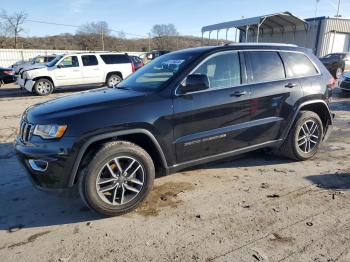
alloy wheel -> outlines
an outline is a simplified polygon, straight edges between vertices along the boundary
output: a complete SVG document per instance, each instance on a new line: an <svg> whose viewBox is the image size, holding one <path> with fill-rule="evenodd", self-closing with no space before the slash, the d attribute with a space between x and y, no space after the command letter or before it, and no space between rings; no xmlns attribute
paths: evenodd
<svg viewBox="0 0 350 262"><path fill-rule="evenodd" d="M144 184L145 174L143 166L135 158L127 156L120 156L112 159L105 164L100 171L96 181L96 189L100 198L106 203L112 205L122 205L127 203L134 199L140 192Z"/></svg>
<svg viewBox="0 0 350 262"><path fill-rule="evenodd" d="M121 81L120 77L116 76L111 76L113 77L109 78L109 82L107 83L109 83L109 87L112 87L120 83Z"/></svg>
<svg viewBox="0 0 350 262"><path fill-rule="evenodd" d="M314 120L308 120L300 127L297 141L299 149L304 153L309 153L314 150L317 146L320 140L320 133L318 125Z"/></svg>
<svg viewBox="0 0 350 262"><path fill-rule="evenodd" d="M42 80L38 82L36 88L37 92L39 92L41 94L46 94L50 93L50 92L52 88L52 84L49 82L45 80Z"/></svg>

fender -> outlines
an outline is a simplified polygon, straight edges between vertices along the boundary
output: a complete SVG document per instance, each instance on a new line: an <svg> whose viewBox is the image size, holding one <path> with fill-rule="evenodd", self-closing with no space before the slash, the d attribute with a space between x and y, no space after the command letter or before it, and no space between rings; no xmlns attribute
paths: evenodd
<svg viewBox="0 0 350 262"><path fill-rule="evenodd" d="M301 103L295 111L293 116L286 129L282 137L284 141L285 140L294 123L295 120L302 107L312 104L321 103L326 107L328 113L329 125L333 125L333 117L332 113L331 113L328 105L325 101L321 100L312 100L308 101Z"/></svg>
<svg viewBox="0 0 350 262"><path fill-rule="evenodd" d="M166 159L162 149L154 135L149 131L145 129L128 129L130 130L125 130L107 133L94 136L88 139L81 148L75 160L71 173L68 186L71 187L74 185L74 181L76 177L79 166L84 155L87 149L92 143L106 139L124 135L137 134L144 134L148 136L152 141L156 147L158 152L159 153L161 157L162 163L167 170L169 168L168 167Z"/></svg>

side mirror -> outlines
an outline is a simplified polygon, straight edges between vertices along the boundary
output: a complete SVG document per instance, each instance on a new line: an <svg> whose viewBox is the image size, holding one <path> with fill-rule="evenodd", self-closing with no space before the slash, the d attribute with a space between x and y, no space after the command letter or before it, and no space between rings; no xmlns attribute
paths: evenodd
<svg viewBox="0 0 350 262"><path fill-rule="evenodd" d="M64 64L63 63L59 63L57 66L57 68L63 68L64 66Z"/></svg>
<svg viewBox="0 0 350 262"><path fill-rule="evenodd" d="M209 80L207 76L208 75L200 74L191 74L193 75L188 75L184 82L180 87L179 89L182 94L184 94L190 92L199 91L209 89L210 85L209 84Z"/></svg>

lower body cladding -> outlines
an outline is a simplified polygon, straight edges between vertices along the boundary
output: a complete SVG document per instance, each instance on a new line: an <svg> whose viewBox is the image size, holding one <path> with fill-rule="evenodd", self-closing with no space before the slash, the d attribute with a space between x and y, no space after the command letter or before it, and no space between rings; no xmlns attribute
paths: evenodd
<svg viewBox="0 0 350 262"><path fill-rule="evenodd" d="M17 157L22 165L25 169L30 180L38 189L60 194L69 193L72 188L68 186L69 184L69 179L75 158L75 154L71 149L74 143L72 138L66 138L63 144L61 139L57 144L53 142L32 145L28 143L23 143L18 137L15 142L15 149Z"/></svg>
<svg viewBox="0 0 350 262"><path fill-rule="evenodd" d="M27 91L32 92L35 82L36 81L34 81L30 79L24 79L20 77L19 77L17 81L19 85L21 88L25 88Z"/></svg>

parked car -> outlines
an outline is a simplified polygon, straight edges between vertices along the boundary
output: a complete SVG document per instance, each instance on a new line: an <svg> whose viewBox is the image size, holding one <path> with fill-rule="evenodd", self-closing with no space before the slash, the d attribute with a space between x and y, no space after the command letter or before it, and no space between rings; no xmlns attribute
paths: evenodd
<svg viewBox="0 0 350 262"><path fill-rule="evenodd" d="M333 115L328 106L334 79L323 65L309 50L291 45L265 44L237 44L224 46L193 48L167 54L146 65L114 88L103 88L92 90L42 103L27 109L22 116L20 130L15 145L17 155L27 171L30 179L37 187L49 190L79 189L80 194L86 204L93 210L105 215L119 215L134 209L144 200L152 188L155 176L167 174L192 166L263 148L279 149L280 154L295 160L306 160L312 158L317 152L321 143L328 137L332 128Z"/></svg>
<svg viewBox="0 0 350 262"><path fill-rule="evenodd" d="M16 81L15 73L13 69L9 68L4 68L0 67L0 86L3 86L4 84L13 83Z"/></svg>
<svg viewBox="0 0 350 262"><path fill-rule="evenodd" d="M343 73L343 72L350 71L350 53L332 53L320 58L321 61L329 71L336 79L340 78Z"/></svg>
<svg viewBox="0 0 350 262"><path fill-rule="evenodd" d="M18 75L23 69L26 70L33 68L43 67L48 63L55 59L56 55L50 55L46 56L37 56L32 59L29 61L23 61L19 63L13 65L12 67L15 71L15 74Z"/></svg>
<svg viewBox="0 0 350 262"><path fill-rule="evenodd" d="M77 54L73 54L59 55L44 67L42 68L34 68L22 71L18 78L19 85L30 92L34 92L38 95L47 95L53 92L55 88L66 86L93 85L98 84L105 84L111 87L122 81L122 79L134 72L134 66L127 54L113 53L81 53Z"/></svg>
<svg viewBox="0 0 350 262"><path fill-rule="evenodd" d="M345 72L347 73L344 73L341 77L338 82L338 86L341 90L341 91L349 93L350 91L350 72Z"/></svg>
<svg viewBox="0 0 350 262"><path fill-rule="evenodd" d="M134 65L135 71L136 71L142 67L144 66L144 64L141 58L137 56L130 56L131 59Z"/></svg>
<svg viewBox="0 0 350 262"><path fill-rule="evenodd" d="M154 50L154 51L146 53L146 58L149 60L153 60L158 57L168 53L171 51L163 50Z"/></svg>

